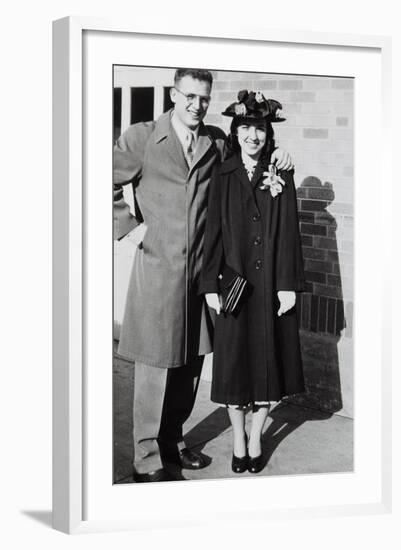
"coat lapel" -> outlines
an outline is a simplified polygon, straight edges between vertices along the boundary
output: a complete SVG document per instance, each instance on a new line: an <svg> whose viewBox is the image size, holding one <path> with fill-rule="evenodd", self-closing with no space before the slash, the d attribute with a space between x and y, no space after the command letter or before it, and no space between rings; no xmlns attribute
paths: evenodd
<svg viewBox="0 0 401 550"><path fill-rule="evenodd" d="M226 161L225 161L221 169L221 173L226 173L233 172L236 176L239 181L245 192L252 200L257 209L257 204L255 199L253 187L253 183L256 177L259 178L258 174L259 164L257 167L251 182L248 177L247 173L241 159L239 155L235 155Z"/></svg>
<svg viewBox="0 0 401 550"><path fill-rule="evenodd" d="M198 138L195 150L193 161L189 171L189 178L192 173L196 168L196 166L201 160L213 144L213 139L209 134L204 124L202 123L199 128Z"/></svg>
<svg viewBox="0 0 401 550"><path fill-rule="evenodd" d="M179 165L185 177L189 179L199 163L213 144L213 139L202 122L199 128L198 138L192 164L189 168L180 142L175 132L171 123L171 110L158 117L155 130L155 137L156 143L161 143L165 144L167 152L175 164Z"/></svg>
<svg viewBox="0 0 401 550"><path fill-rule="evenodd" d="M188 167L182 147L171 123L171 110L170 110L159 117L156 124L155 131L155 140L157 144L163 144L172 161L173 165L178 165L186 179L188 172Z"/></svg>
<svg viewBox="0 0 401 550"><path fill-rule="evenodd" d="M255 189L257 185L262 178L263 172L264 172L264 168L260 162L259 162L256 167L251 181L251 186L254 190Z"/></svg>

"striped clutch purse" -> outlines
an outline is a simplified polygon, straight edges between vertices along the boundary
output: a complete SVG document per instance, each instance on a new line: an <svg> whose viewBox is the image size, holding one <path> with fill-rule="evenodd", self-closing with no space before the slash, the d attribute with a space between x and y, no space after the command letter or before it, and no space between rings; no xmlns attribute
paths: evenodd
<svg viewBox="0 0 401 550"><path fill-rule="evenodd" d="M224 266L223 273L219 275L219 288L222 301L222 310L224 313L231 314L236 313L240 305L242 300L245 296L245 292L248 286L246 279L241 276L228 266Z"/></svg>

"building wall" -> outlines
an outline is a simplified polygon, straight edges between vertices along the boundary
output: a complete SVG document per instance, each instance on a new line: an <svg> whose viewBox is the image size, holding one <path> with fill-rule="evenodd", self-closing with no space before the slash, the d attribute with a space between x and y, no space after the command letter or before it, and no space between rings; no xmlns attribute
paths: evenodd
<svg viewBox="0 0 401 550"><path fill-rule="evenodd" d="M307 398L297 399L305 404L326 408L349 416L353 416L353 363L352 340L353 296L353 116L353 79L270 74L220 72L214 72L213 98L210 105L206 122L220 126L228 132L230 119L220 115L226 106L235 100L238 91L242 89L260 91L268 98L276 99L282 103L285 122L274 124L276 144L291 153L295 163L295 174L306 277L306 292L299 296L298 303L304 364L308 390Z"/></svg>

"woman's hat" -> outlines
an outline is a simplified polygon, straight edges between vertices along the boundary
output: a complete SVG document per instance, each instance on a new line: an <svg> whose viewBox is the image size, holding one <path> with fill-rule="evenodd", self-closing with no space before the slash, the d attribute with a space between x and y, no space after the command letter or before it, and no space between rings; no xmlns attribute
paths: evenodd
<svg viewBox="0 0 401 550"><path fill-rule="evenodd" d="M280 116L281 112L282 106L279 102L273 99L266 99L262 93L245 90L238 91L238 101L230 104L221 115L232 117L241 117L255 119L260 119L265 118L270 122L281 122L286 120Z"/></svg>

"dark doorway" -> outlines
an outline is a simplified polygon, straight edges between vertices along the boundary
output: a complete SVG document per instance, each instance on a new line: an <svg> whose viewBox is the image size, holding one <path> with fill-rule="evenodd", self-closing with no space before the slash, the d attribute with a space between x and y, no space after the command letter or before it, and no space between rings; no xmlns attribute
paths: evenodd
<svg viewBox="0 0 401 550"><path fill-rule="evenodd" d="M172 108L174 105L170 97L170 91L171 87L170 86L168 87L164 87L164 93L163 108L163 112L165 112Z"/></svg>
<svg viewBox="0 0 401 550"><path fill-rule="evenodd" d="M153 120L154 116L154 87L139 87L137 88L131 88L131 124L143 121L149 121Z"/></svg>
<svg viewBox="0 0 401 550"><path fill-rule="evenodd" d="M114 88L113 95L113 137L115 142L121 133L121 109L122 91L121 87L116 87L118 88Z"/></svg>

